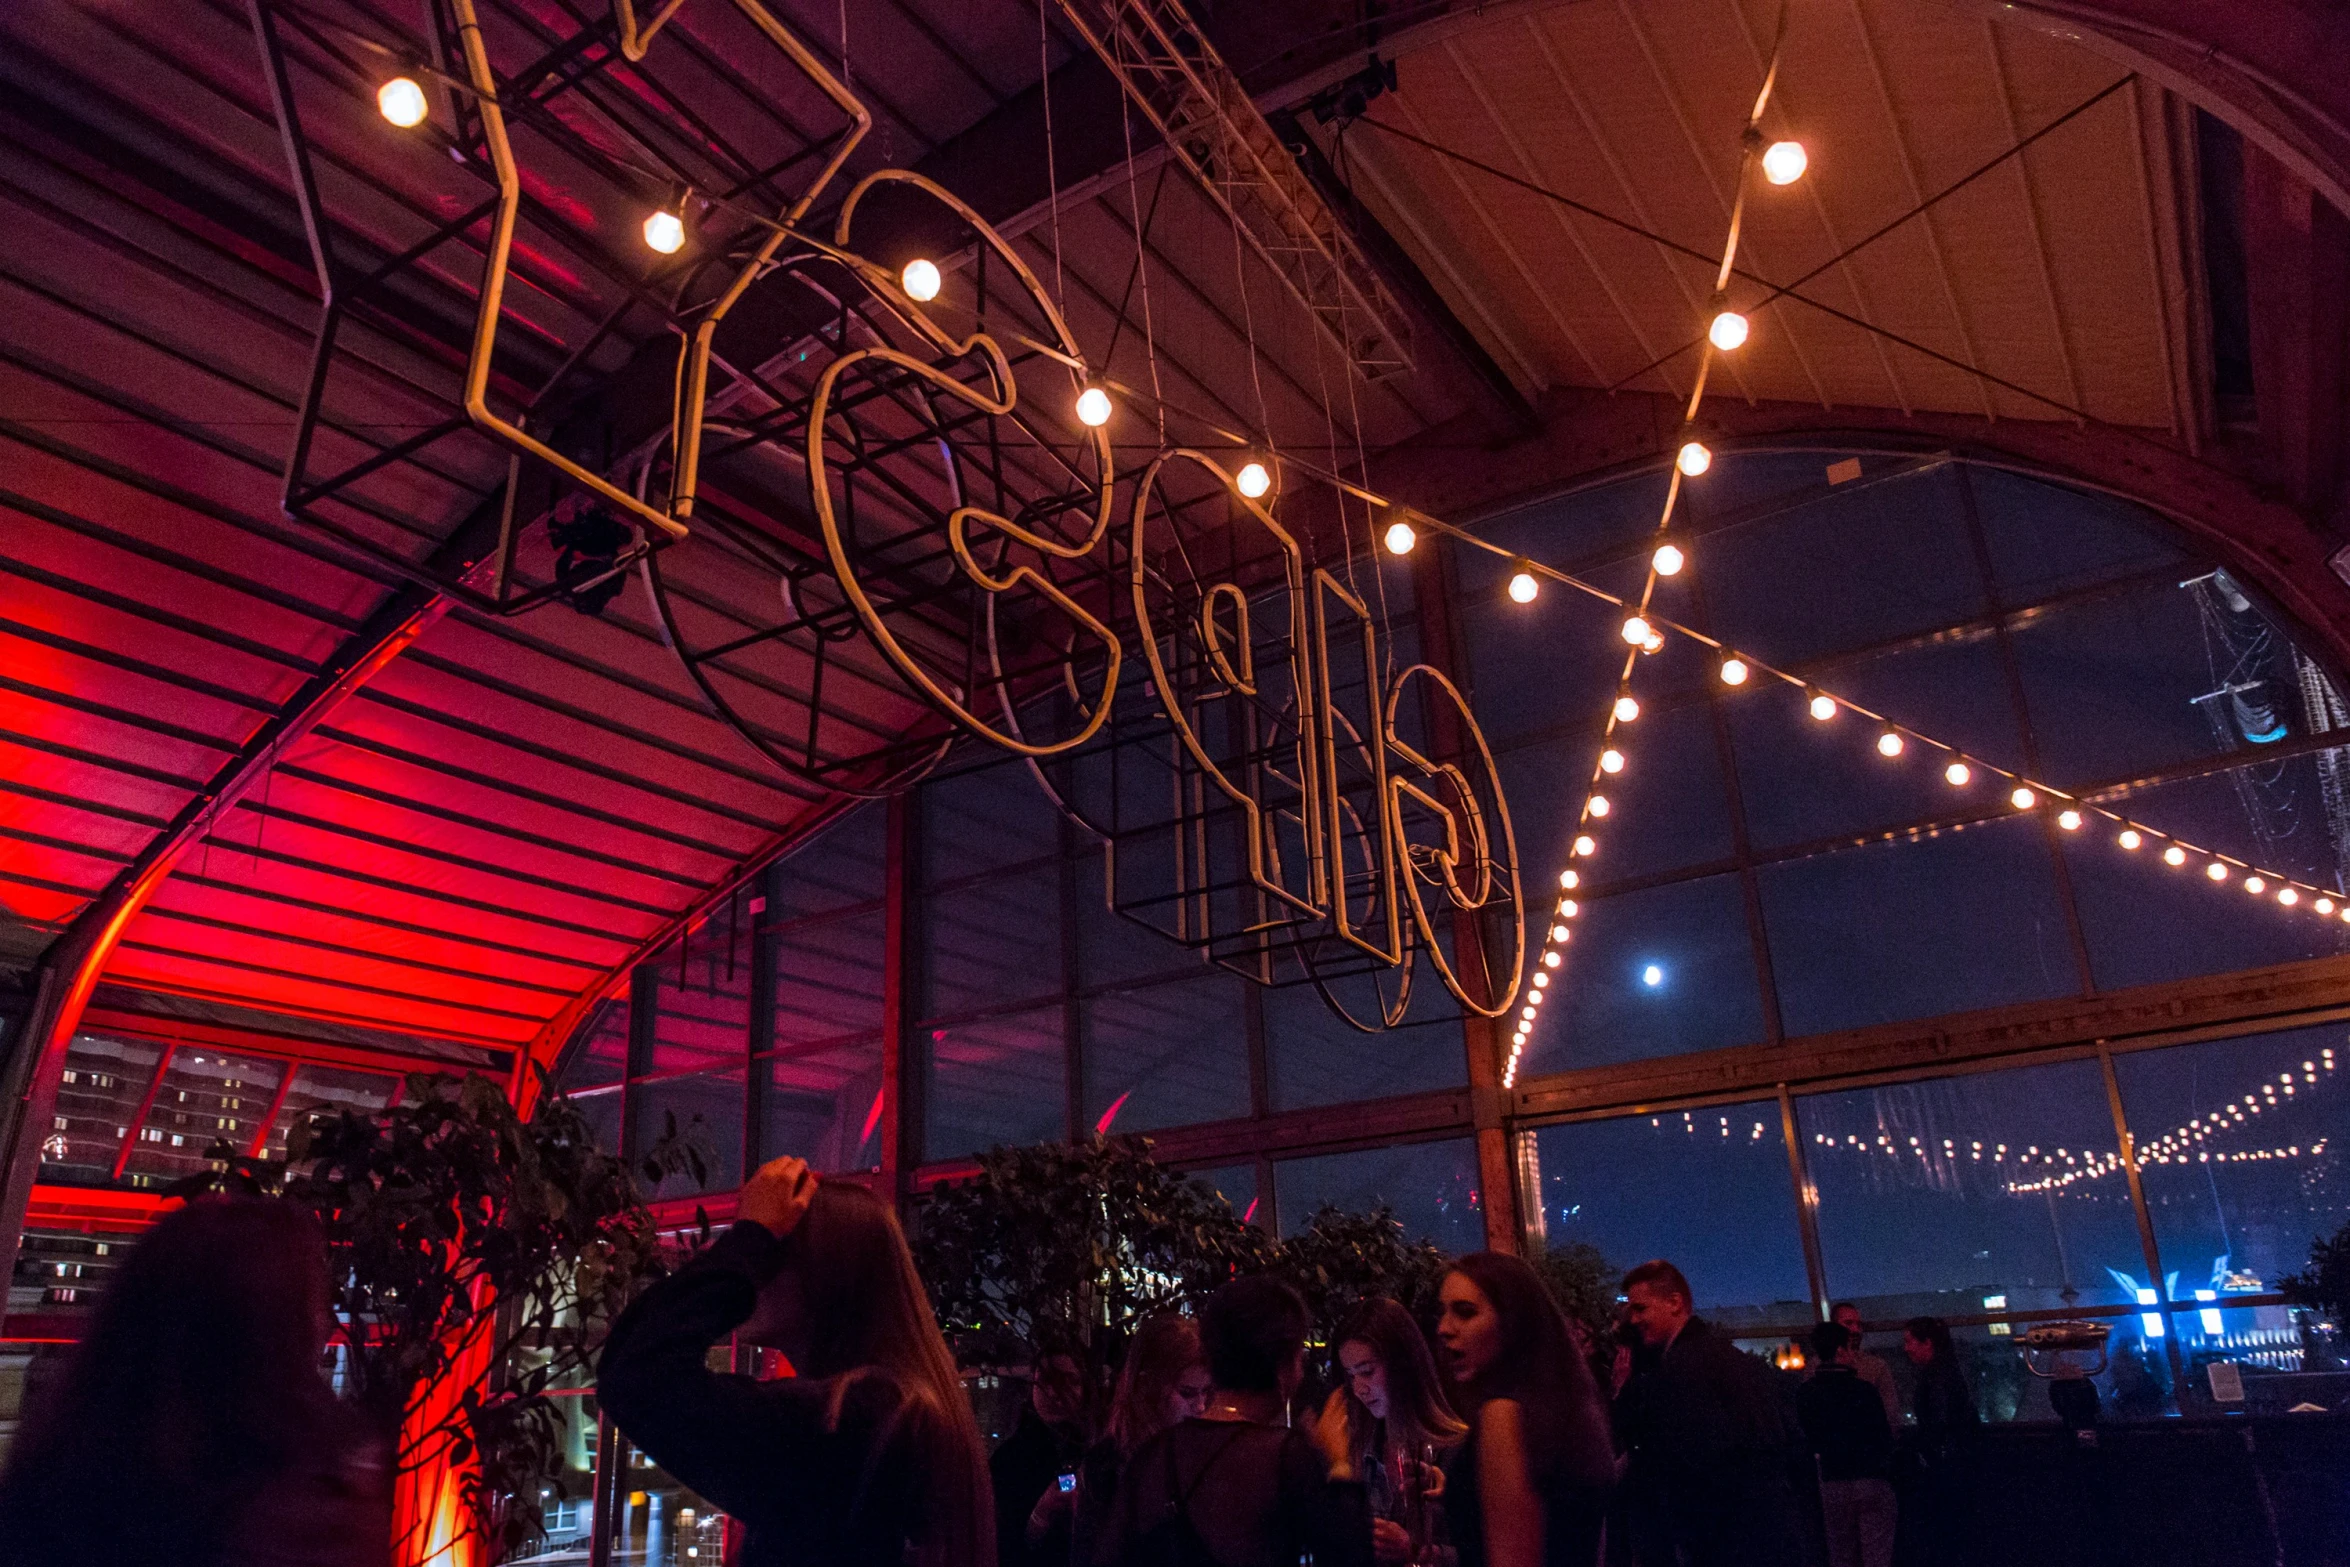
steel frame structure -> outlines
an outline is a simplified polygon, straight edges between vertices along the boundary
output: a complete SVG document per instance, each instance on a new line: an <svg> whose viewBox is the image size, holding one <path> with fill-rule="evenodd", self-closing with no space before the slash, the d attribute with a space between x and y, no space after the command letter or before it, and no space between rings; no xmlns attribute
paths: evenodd
<svg viewBox="0 0 2350 1567"><path fill-rule="evenodd" d="M1408 317L1345 219L1331 207L1180 0L1061 0L1062 13L1109 69L1135 107L1157 128L1171 152L1306 310L1354 371L1373 381L1409 371L1413 365Z"/></svg>

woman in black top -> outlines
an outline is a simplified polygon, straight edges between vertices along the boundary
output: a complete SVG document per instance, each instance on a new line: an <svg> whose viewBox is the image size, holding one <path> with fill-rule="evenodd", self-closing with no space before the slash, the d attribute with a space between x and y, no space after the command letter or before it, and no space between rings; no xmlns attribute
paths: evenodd
<svg viewBox="0 0 2350 1567"><path fill-rule="evenodd" d="M1214 1389L1205 1416L1184 1420L1141 1446L1128 1465L1094 1561L1104 1567L1144 1567L1212 1561L1219 1567L1291 1567L1310 1554L1318 1567L1371 1567L1371 1528L1363 1483L1354 1471L1343 1419L1326 1418L1309 1433L1279 1423L1303 1377L1303 1348L1309 1317L1296 1292L1276 1280L1258 1275L1224 1286L1202 1308L1201 1337Z"/></svg>
<svg viewBox="0 0 2350 1567"><path fill-rule="evenodd" d="M1469 1416L1471 1434L1447 1468L1446 1519L1461 1567L1591 1567L1597 1561L1606 1503L1615 1476L1612 1439L1589 1368L1574 1346L1564 1317L1530 1267L1516 1258L1486 1251L1458 1258L1441 1285L1438 1336L1458 1407Z"/></svg>
<svg viewBox="0 0 2350 1567"><path fill-rule="evenodd" d="M1108 1435L1087 1451L1079 1468L1071 1558L1080 1567L1092 1562L1096 1543L1109 1524L1125 1466L1144 1443L1183 1420L1204 1415L1213 1392L1195 1320L1170 1310L1150 1317L1139 1327L1128 1346L1108 1420Z"/></svg>
<svg viewBox="0 0 2350 1567"><path fill-rule="evenodd" d="M320 1375L321 1350L333 1325L326 1249L313 1216L286 1201L207 1197L163 1217L141 1238L109 1285L59 1384L31 1399L0 1476L0 1564L71 1562L98 1567L391 1567L393 1526L387 1444L372 1439Z"/></svg>
<svg viewBox="0 0 2350 1567"><path fill-rule="evenodd" d="M994 1567L992 1504L980 1436L894 1216L883 1201L855 1183L817 1180L802 1161L785 1157L762 1167L742 1191L737 1222L728 1233L637 1300L615 1325L602 1356L597 1397L625 1435L673 1475L748 1527L743 1563L839 1567ZM798 1375L770 1383L708 1370L707 1352L739 1328L744 1339L783 1351Z"/></svg>
<svg viewBox="0 0 2350 1567"><path fill-rule="evenodd" d="M1932 1565L1971 1560L1973 1535L1968 1483L1964 1471L1966 1443L1981 1419L1957 1359L1948 1327L1936 1317L1920 1316L1905 1323L1903 1349L1915 1369L1911 1424L1897 1448L1895 1477L1902 1496L1896 1559L1907 1563Z"/></svg>
<svg viewBox="0 0 2350 1567"><path fill-rule="evenodd" d="M1363 1302L1342 1326L1335 1338L1339 1366L1345 1376L1343 1408L1357 1468L1366 1481L1373 1518L1375 1556L1383 1563L1408 1562L1415 1548L1427 1545L1437 1536L1442 1476L1433 1466L1463 1441L1469 1429L1451 1409L1423 1333L1408 1311L1397 1302L1382 1298Z"/></svg>

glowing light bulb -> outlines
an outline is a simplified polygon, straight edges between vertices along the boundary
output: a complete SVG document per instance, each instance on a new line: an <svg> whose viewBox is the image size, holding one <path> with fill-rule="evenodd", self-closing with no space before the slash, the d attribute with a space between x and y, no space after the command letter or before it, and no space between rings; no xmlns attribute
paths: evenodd
<svg viewBox="0 0 2350 1567"><path fill-rule="evenodd" d="M1652 630L1649 635L1640 645L1642 652L1646 654L1654 654L1660 651L1665 643L1661 633Z"/></svg>
<svg viewBox="0 0 2350 1567"><path fill-rule="evenodd" d="M1562 872L1560 876L1560 883L1563 889L1572 890L1579 886L1579 874L1571 868ZM1571 914L1571 909L1562 910Z"/></svg>
<svg viewBox="0 0 2350 1567"><path fill-rule="evenodd" d="M1968 765L1962 761L1953 761L1945 769L1944 775L1948 783L1955 787L1963 787L1971 781L1971 770Z"/></svg>
<svg viewBox="0 0 2350 1567"><path fill-rule="evenodd" d="M2077 830L2081 826L2083 818L2078 810L2068 808L2059 813L2057 820L2060 828L2067 831Z"/></svg>
<svg viewBox="0 0 2350 1567"><path fill-rule="evenodd" d="M1621 773L1625 764L1625 758L1621 752L1611 747L1602 751L1599 760L1600 771L1610 774Z"/></svg>
<svg viewBox="0 0 2350 1567"><path fill-rule="evenodd" d="M2134 829L2126 829L2116 838L2119 845L2126 850L2134 851L2141 847L2143 840L2142 835Z"/></svg>
<svg viewBox="0 0 2350 1567"><path fill-rule="evenodd" d="M1384 535L1384 543L1389 552L1398 556L1410 553L1417 541L1417 534L1409 522L1398 520L1387 528Z"/></svg>
<svg viewBox="0 0 2350 1567"><path fill-rule="evenodd" d="M1771 144L1763 154L1761 162L1766 179L1774 185L1785 186L1799 180L1808 168L1808 155L1802 144L1794 140L1783 140Z"/></svg>
<svg viewBox="0 0 2350 1567"><path fill-rule="evenodd" d="M1823 693L1813 695L1807 707L1811 717L1819 721L1827 721L1833 718L1837 711L1837 704L1833 698Z"/></svg>
<svg viewBox="0 0 2350 1567"><path fill-rule="evenodd" d="M1571 929L1562 923L1551 927L1550 934L1550 940L1557 944L1565 944L1571 937Z"/></svg>
<svg viewBox="0 0 2350 1567"><path fill-rule="evenodd" d="M2266 884L2263 878L2257 875L2253 875L2246 878L2243 885L2248 894L2258 895L2266 890Z"/></svg>
<svg viewBox="0 0 2350 1567"><path fill-rule="evenodd" d="M1573 842L1572 851L1576 857L1589 857L1596 852L1596 841L1591 835L1578 835Z"/></svg>
<svg viewBox="0 0 2350 1567"><path fill-rule="evenodd" d="M660 254L676 254L683 246L686 237L682 219L677 213L661 210L648 215L643 224L643 235L646 245Z"/></svg>
<svg viewBox="0 0 2350 1567"><path fill-rule="evenodd" d="M2222 863L2215 861L2206 867L2206 876L2215 883L2227 881L2229 873L2226 866Z"/></svg>
<svg viewBox="0 0 2350 1567"><path fill-rule="evenodd" d="M1732 686L1743 685L1750 676L1749 666L1741 659L1733 657L1724 660L1719 669L1719 675L1724 684Z"/></svg>
<svg viewBox="0 0 2350 1567"><path fill-rule="evenodd" d="M1242 495L1252 499L1262 498L1271 488L1270 474L1261 462L1251 461L1241 468L1236 478L1236 485Z"/></svg>
<svg viewBox="0 0 2350 1567"><path fill-rule="evenodd" d="M1716 349L1725 352L1735 351L1747 341L1749 334L1749 324L1746 317L1736 312L1723 310L1714 317L1708 329L1708 339Z"/></svg>
<svg viewBox="0 0 2350 1567"><path fill-rule="evenodd" d="M901 274L901 285L907 296L918 302L928 302L937 298L942 286L942 276L936 264L925 258L917 258L907 263Z"/></svg>
<svg viewBox="0 0 2350 1567"><path fill-rule="evenodd" d="M1607 796L1594 794L1587 801L1587 811L1590 816L1596 818L1605 818L1613 807Z"/></svg>
<svg viewBox="0 0 2350 1567"><path fill-rule="evenodd" d="M1565 898L1560 901L1557 912L1561 919L1570 919L1576 916L1579 911L1579 905L1573 898Z"/></svg>
<svg viewBox="0 0 2350 1567"><path fill-rule="evenodd" d="M1644 643L1652 633L1649 624L1643 617L1636 614L1627 618L1621 625L1621 636L1625 642L1636 645Z"/></svg>
<svg viewBox="0 0 2350 1567"><path fill-rule="evenodd" d="M2299 901L2299 894L2295 888L2288 886L2279 890L2277 894L2277 900L2281 905L2289 907L2295 906Z"/></svg>
<svg viewBox="0 0 2350 1567"><path fill-rule="evenodd" d="M1681 473L1688 477L1702 476L1710 467L1713 458L1710 450L1700 442L1691 439L1680 447L1676 456L1676 465Z"/></svg>
<svg viewBox="0 0 2350 1567"><path fill-rule="evenodd" d="M1112 404L1108 393L1100 387L1085 387L1076 401L1075 410L1079 421L1089 428L1099 428L1107 423L1112 413Z"/></svg>
<svg viewBox="0 0 2350 1567"><path fill-rule="evenodd" d="M422 86L412 78L401 76L386 81L378 88L377 99L379 110L388 122L399 128L413 128L426 118L428 106Z"/></svg>
<svg viewBox="0 0 2350 1567"><path fill-rule="evenodd" d="M1562 962L1561 955L1555 951L1544 953L1543 962L1546 968L1554 970L1560 967Z"/></svg>
<svg viewBox="0 0 2350 1567"><path fill-rule="evenodd" d="M2011 803L2016 810L2031 810L2037 802L2037 796L2030 788L2019 786L2010 795Z"/></svg>
<svg viewBox="0 0 2350 1567"><path fill-rule="evenodd" d="M2321 916L2334 914L2336 905L2332 898L2322 895L2313 901L2313 910Z"/></svg>
<svg viewBox="0 0 2350 1567"><path fill-rule="evenodd" d="M2166 863L2174 867L2185 865L2186 855L2183 849L2174 845L2165 850L2162 857Z"/></svg>
<svg viewBox="0 0 2350 1567"><path fill-rule="evenodd" d="M1539 591L1538 581L1530 572L1522 570L1514 574L1508 584L1508 595L1514 601L1522 604L1533 602Z"/></svg>
<svg viewBox="0 0 2350 1567"><path fill-rule="evenodd" d="M1899 757L1905 748L1905 742L1900 734L1889 730L1880 735L1876 744L1880 754L1888 758Z"/></svg>
<svg viewBox="0 0 2350 1567"><path fill-rule="evenodd" d="M1640 715L1640 705L1634 697L1627 694L1618 698L1614 705L1613 715L1618 723L1628 723L1637 720Z"/></svg>
<svg viewBox="0 0 2350 1567"><path fill-rule="evenodd" d="M1668 577L1677 575L1686 563L1685 554L1678 546L1668 543L1658 547L1652 556L1652 566L1659 575Z"/></svg>

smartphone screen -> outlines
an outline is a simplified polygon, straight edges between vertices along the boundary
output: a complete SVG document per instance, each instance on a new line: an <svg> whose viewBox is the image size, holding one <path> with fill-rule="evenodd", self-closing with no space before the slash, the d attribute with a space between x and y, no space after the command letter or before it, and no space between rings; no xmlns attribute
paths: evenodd
<svg viewBox="0 0 2350 1567"><path fill-rule="evenodd" d="M1058 1475L1059 1490L1063 1493L1073 1493L1077 1486L1077 1477L1074 1471L1064 1471Z"/></svg>

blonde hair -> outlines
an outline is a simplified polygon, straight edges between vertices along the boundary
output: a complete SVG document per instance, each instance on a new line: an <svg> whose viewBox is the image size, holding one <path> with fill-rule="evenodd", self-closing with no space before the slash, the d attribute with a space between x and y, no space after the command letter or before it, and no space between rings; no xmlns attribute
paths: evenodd
<svg viewBox="0 0 2350 1567"><path fill-rule="evenodd" d="M897 1219L887 1203L859 1183L822 1180L806 1217L787 1240L787 1268L794 1270L806 1311L808 1341L798 1369L807 1376L852 1378L862 1374L885 1373L903 1394L927 1502L914 1530L915 1558L922 1567L995 1567L994 1519L985 1450L957 1368L934 1318Z"/></svg>

